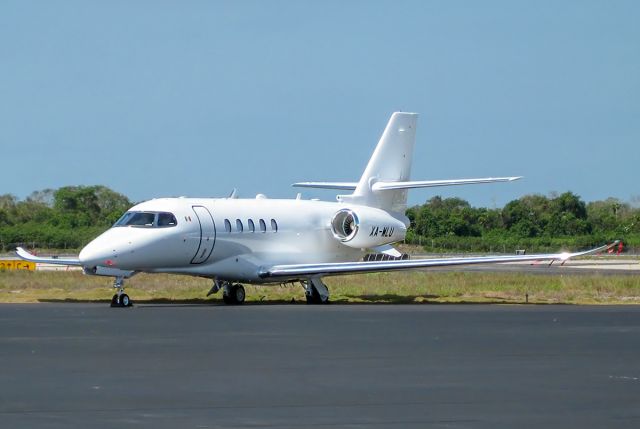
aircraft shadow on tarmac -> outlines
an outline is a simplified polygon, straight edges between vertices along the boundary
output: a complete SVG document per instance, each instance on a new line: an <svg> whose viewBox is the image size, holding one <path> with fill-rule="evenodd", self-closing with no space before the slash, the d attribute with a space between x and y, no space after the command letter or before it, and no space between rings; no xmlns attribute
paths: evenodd
<svg viewBox="0 0 640 429"><path fill-rule="evenodd" d="M494 297L483 301L468 301L464 300L446 301L436 301L442 296L425 294L421 295L406 295L385 294L381 295L347 295L348 298L360 300L357 302L350 302L346 300L340 301L330 301L333 303L348 305L384 305L407 304L434 305L492 305L501 304L524 305L573 305L569 303L555 303L533 302L527 302L523 296L523 300L509 300L498 297Z"/></svg>
<svg viewBox="0 0 640 429"><path fill-rule="evenodd" d="M437 305L492 305L501 304L524 305L574 305L570 303L554 303L532 302L509 300L498 298L481 301L471 301L459 300L448 302L436 301L441 296L428 294L416 295L406 295L384 294L382 295L348 295L344 298L331 300L327 305L342 305L346 306L369 305L396 305L400 304ZM158 298L160 299L137 300L132 303L149 307L154 306L163 307L211 306L229 306L220 299L189 299L175 300ZM295 305L306 305L306 301L302 299L293 299L289 300L273 300L247 301L241 306ZM100 303L109 304L110 300L51 299L50 299L41 299L37 302L46 303Z"/></svg>

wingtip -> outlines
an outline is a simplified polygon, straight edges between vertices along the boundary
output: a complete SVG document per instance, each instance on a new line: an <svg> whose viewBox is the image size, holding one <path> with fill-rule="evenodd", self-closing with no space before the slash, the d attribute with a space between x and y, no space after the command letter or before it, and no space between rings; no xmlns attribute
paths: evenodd
<svg viewBox="0 0 640 429"><path fill-rule="evenodd" d="M15 251L16 255L22 259L27 260L31 260L34 256L33 254L23 248L19 246L17 246Z"/></svg>

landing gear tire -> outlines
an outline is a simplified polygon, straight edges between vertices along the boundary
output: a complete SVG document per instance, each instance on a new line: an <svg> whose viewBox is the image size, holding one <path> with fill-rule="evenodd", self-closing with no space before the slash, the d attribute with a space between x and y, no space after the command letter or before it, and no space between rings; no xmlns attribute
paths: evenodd
<svg viewBox="0 0 640 429"><path fill-rule="evenodd" d="M113 295L111 302L111 307L129 307L133 305L129 297L124 291L124 277L115 277L113 286L117 291L115 295Z"/></svg>
<svg viewBox="0 0 640 429"><path fill-rule="evenodd" d="M237 304L243 304L245 300L246 295L244 287L240 284L237 284L232 290L235 297L235 300Z"/></svg>
<svg viewBox="0 0 640 429"><path fill-rule="evenodd" d="M126 294L122 294L119 299L120 306L123 307L130 307L132 304L130 299L128 295Z"/></svg>
<svg viewBox="0 0 640 429"><path fill-rule="evenodd" d="M239 305L244 303L246 295L244 287L240 284L235 284L229 286L225 288L223 295L223 300L225 304L232 305Z"/></svg>

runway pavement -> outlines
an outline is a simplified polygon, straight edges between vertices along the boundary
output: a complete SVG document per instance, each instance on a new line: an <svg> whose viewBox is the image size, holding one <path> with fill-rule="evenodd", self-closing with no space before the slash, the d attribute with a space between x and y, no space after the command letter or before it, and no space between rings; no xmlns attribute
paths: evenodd
<svg viewBox="0 0 640 429"><path fill-rule="evenodd" d="M196 305L143 305L128 309L113 309L101 304L1 304L0 309L0 426L8 428L116 427L193 428L293 428L318 427L389 428L599 427L640 428L640 307L510 306L470 305L247 305L239 307Z"/></svg>

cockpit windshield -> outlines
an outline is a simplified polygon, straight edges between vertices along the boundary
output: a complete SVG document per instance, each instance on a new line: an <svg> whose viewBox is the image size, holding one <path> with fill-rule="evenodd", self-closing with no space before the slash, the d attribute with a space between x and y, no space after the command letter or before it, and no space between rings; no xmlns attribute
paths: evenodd
<svg viewBox="0 0 640 429"><path fill-rule="evenodd" d="M117 227L145 227L149 228L156 227L171 227L177 225L177 219L172 213L164 212L146 212L128 211L112 226Z"/></svg>

